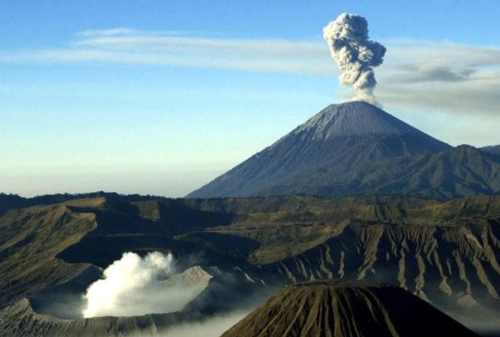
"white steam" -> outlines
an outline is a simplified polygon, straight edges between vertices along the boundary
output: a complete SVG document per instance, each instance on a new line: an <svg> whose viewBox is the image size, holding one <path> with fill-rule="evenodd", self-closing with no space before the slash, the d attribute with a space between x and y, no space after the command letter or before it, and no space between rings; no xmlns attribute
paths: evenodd
<svg viewBox="0 0 500 337"><path fill-rule="evenodd" d="M178 325L171 328L160 335L163 337L218 337L228 330L246 316L251 311L237 311L230 313L210 318L202 321L183 324Z"/></svg>
<svg viewBox="0 0 500 337"><path fill-rule="evenodd" d="M384 46L368 39L368 24L366 19L360 16L344 13L337 17L335 21L330 22L323 30L323 36L329 47L331 55L340 69L340 80L342 84L352 86L356 93L356 99L365 100L371 102L375 102L373 91L377 83L374 74L373 68L382 64L386 49Z"/></svg>
<svg viewBox="0 0 500 337"><path fill-rule="evenodd" d="M175 266L172 254L164 255L158 252L153 252L142 258L137 254L128 252L124 254L121 259L116 261L106 268L103 273L103 278L93 283L89 286L85 295L86 305L82 313L85 318L101 316L129 316L142 315L150 313L166 313L180 310L200 293L208 283L209 276L203 275L201 282L186 282L181 273L175 276Z"/></svg>

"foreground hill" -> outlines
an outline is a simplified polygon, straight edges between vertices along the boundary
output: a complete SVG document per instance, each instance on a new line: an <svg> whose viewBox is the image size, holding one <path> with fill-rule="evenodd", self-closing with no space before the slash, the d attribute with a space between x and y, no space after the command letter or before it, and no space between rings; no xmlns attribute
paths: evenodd
<svg viewBox="0 0 500 337"><path fill-rule="evenodd" d="M352 285L337 285L327 282L315 282L288 287L246 317L222 335L222 337L307 337L311 336L320 337L362 337L366 336L389 337L454 336L472 337L477 335L424 301L399 288L391 287Z"/></svg>
<svg viewBox="0 0 500 337"><path fill-rule="evenodd" d="M481 194L500 194L500 158L493 149L481 151L470 146L452 147L425 134L376 107L364 102L351 102L327 107L309 120L270 146L206 185L187 196L195 198L287 195L300 194L330 196L340 196L366 194L404 194L446 199Z"/></svg>

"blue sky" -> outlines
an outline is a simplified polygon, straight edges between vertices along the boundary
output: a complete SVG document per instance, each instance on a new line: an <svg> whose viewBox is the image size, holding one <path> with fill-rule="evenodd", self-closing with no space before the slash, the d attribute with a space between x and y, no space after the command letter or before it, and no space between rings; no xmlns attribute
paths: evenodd
<svg viewBox="0 0 500 337"><path fill-rule="evenodd" d="M0 167L0 191L27 195L62 192L85 192L99 190L173 196L181 196L218 175L272 142L328 104L349 99L350 91L338 85L336 68L321 37L322 28L343 11L364 15L369 21L370 37L385 44L388 49L385 63L376 70L379 85L375 93L386 110L436 137L455 145L466 143L475 145L500 144L500 94L500 35L496 29L500 6L496 1L424 1L416 2L386 1L129 1L56 1L0 0L0 126L2 163Z"/></svg>

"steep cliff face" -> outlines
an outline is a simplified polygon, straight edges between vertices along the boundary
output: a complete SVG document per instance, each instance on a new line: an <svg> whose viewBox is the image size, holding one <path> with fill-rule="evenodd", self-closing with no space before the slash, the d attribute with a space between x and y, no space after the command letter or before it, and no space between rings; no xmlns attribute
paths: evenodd
<svg viewBox="0 0 500 337"><path fill-rule="evenodd" d="M275 271L291 282L326 279L364 280L389 283L404 288L415 294L438 304L449 305L475 305L479 302L486 306L494 303L498 304L500 289L500 266L498 262L500 257L500 227L498 223L486 221L469 226L463 225L454 227L448 226L429 226L381 224L353 224L345 227L341 233L327 240L323 243L303 253L266 266Z"/></svg>
<svg viewBox="0 0 500 337"><path fill-rule="evenodd" d="M474 333L425 302L399 288L368 286L338 286L325 282L319 282L292 286L287 288L250 314L222 335L222 337L307 337L311 336L320 337L358 337L369 336L406 337L430 335L435 336L476 336Z"/></svg>

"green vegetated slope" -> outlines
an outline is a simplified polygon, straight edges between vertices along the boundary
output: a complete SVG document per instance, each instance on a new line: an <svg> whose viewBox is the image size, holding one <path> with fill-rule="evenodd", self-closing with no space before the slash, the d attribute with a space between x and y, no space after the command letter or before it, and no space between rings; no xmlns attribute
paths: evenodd
<svg viewBox="0 0 500 337"><path fill-rule="evenodd" d="M56 258L58 254L68 247L78 242L89 232L96 228L95 214L91 212L79 211L74 209L69 203L46 206L35 206L28 208L11 210L0 217L0 230L2 234L0 240L0 303L5 303L13 299L30 294L45 288L68 281L88 268L89 264L70 264ZM100 200L89 200L88 204L95 206ZM76 205L87 204L86 200L75 202Z"/></svg>

